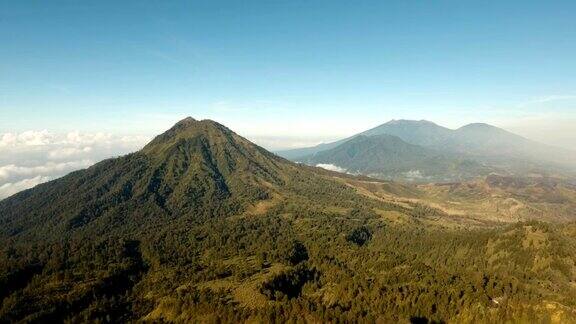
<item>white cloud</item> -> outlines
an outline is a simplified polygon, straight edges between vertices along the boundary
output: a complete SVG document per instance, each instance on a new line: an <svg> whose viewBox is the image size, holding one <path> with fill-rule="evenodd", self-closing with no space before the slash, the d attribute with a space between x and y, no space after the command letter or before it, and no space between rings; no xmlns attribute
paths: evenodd
<svg viewBox="0 0 576 324"><path fill-rule="evenodd" d="M4 147L23 146L34 146L47 145L52 141L53 137L46 129L42 131L26 131L18 134L14 133L5 133L0 136L0 148Z"/></svg>
<svg viewBox="0 0 576 324"><path fill-rule="evenodd" d="M404 173L405 177L409 180L412 180L423 179L424 177L420 171L421 170L411 170L409 171Z"/></svg>
<svg viewBox="0 0 576 324"><path fill-rule="evenodd" d="M317 164L316 166L327 170L339 172L344 173L346 172L346 169L339 167L333 164Z"/></svg>
<svg viewBox="0 0 576 324"><path fill-rule="evenodd" d="M76 170L86 168L101 160L133 152L141 148L150 140L150 136L131 135L127 136L119 136L100 132L90 133L76 131L62 134L52 133L45 130L39 131L31 131L17 133L8 133L0 134L0 187L2 187L2 197L30 187L39 182L57 178Z"/></svg>
<svg viewBox="0 0 576 324"><path fill-rule="evenodd" d="M144 145L150 138L150 136L133 135L131 136L114 136L113 134L100 132L92 133L84 133L77 131L70 132L65 134L54 134L46 130L40 131L27 131L19 133L8 133L0 134L0 150L26 147L33 146L48 146L52 145L63 146L67 146L82 147L94 145L120 145L124 144L137 145Z"/></svg>
<svg viewBox="0 0 576 324"><path fill-rule="evenodd" d="M82 145L88 145L96 143L103 144L110 143L114 138L112 134L97 132L99 133L81 133L77 131L67 133L63 143L67 144Z"/></svg>
<svg viewBox="0 0 576 324"><path fill-rule="evenodd" d="M41 183L51 180L50 177L41 176L37 176L32 178L24 179L20 181L12 183L6 183L0 186L0 200L1 200L10 196L17 193L17 192L31 188Z"/></svg>
<svg viewBox="0 0 576 324"><path fill-rule="evenodd" d="M5 180L16 179L21 177L36 176L38 175L47 176L61 175L78 169L85 168L93 164L94 162L90 160L82 160L78 161L73 161L58 163L52 162L48 162L45 164L37 166L30 166L32 167L14 165L14 164L2 166L0 168L0 181Z"/></svg>
<svg viewBox="0 0 576 324"><path fill-rule="evenodd" d="M48 158L52 160L60 160L67 159L84 155L92 152L92 147L87 146L79 148L73 147L67 147L57 148L48 152Z"/></svg>

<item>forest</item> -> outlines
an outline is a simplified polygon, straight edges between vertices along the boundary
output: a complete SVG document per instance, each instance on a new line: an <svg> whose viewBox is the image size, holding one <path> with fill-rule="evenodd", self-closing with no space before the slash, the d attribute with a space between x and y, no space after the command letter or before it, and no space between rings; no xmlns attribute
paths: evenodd
<svg viewBox="0 0 576 324"><path fill-rule="evenodd" d="M92 239L74 238L48 243L3 245L0 282L2 303L0 317L5 321L92 321L113 322L146 319L152 321L186 321L231 322L252 320L285 322L326 321L337 323L411 320L437 322L490 322L507 320L548 322L557 319L575 321L576 223L562 226L533 221L489 229L457 230L390 224L366 208L353 209L343 214L318 211L306 213L302 209L287 205L277 207L258 217L231 219L214 219L203 223L157 231ZM410 215L415 218L426 215Z"/></svg>
<svg viewBox="0 0 576 324"><path fill-rule="evenodd" d="M428 200L431 190L330 172L289 162L254 145L219 124L209 121L184 120L136 153L107 161L0 201L0 322L155 322L184 322L369 323L410 322L415 323L576 322L576 221L544 221L528 218L515 221L459 216ZM419 190L428 190L428 196L416 200ZM464 189L453 185L451 195Z"/></svg>

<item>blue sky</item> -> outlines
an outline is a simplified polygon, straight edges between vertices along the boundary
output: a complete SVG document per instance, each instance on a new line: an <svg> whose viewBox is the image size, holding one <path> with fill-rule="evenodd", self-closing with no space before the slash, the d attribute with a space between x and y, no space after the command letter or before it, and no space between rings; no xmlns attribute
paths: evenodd
<svg viewBox="0 0 576 324"><path fill-rule="evenodd" d="M0 133L47 129L52 132L103 131L118 134L155 134L185 116L215 119L270 148L286 147L348 135L393 119L427 119L449 127L457 127L470 122L488 122L545 142L567 146L576 141L576 38L576 1L184 1L20 1L0 0Z"/></svg>

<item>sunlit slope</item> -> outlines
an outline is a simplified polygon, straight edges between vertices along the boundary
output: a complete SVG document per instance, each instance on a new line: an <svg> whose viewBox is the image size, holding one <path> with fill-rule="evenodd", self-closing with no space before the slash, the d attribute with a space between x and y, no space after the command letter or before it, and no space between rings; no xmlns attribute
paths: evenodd
<svg viewBox="0 0 576 324"><path fill-rule="evenodd" d="M450 191L446 187L416 186L343 174L289 162L258 147L218 123L185 119L155 139L140 152L104 162L26 191L0 202L0 321L13 322L260 322L305 320L311 322L406 322L412 320L429 320L459 323L518 321L566 323L575 321L576 240L574 223L508 222L539 217L506 218L490 210L485 212L474 202L496 190L507 199L514 193L527 204L568 203L558 199L551 203L546 189L538 196L532 193L538 185L519 186L497 178L487 178L488 194L462 192L463 182ZM569 197L572 190L565 182L551 191L562 189L562 195ZM524 194L537 200L529 202ZM568 218L550 217L554 221Z"/></svg>

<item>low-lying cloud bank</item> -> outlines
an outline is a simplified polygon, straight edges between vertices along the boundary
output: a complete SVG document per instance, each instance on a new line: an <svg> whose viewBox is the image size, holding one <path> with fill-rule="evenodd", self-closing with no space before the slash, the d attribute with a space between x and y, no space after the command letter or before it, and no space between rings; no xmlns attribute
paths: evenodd
<svg viewBox="0 0 576 324"><path fill-rule="evenodd" d="M316 166L327 170L334 171L342 173L346 173L347 170L343 168L337 166L333 164L317 164Z"/></svg>
<svg viewBox="0 0 576 324"><path fill-rule="evenodd" d="M33 187L39 184L52 180L52 177L37 176L37 177L26 179L13 183L9 182L4 184L0 186L0 200L4 198L8 197L19 192L20 191L28 189Z"/></svg>
<svg viewBox="0 0 576 324"><path fill-rule="evenodd" d="M64 134L56 134L42 129L42 131L28 131L20 133L0 133L0 200L10 196L20 191L31 188L41 183L55 179L76 170L86 168L101 160L112 157L122 155L138 150L151 139L147 136L120 136L104 133L92 133L72 132Z"/></svg>
<svg viewBox="0 0 576 324"><path fill-rule="evenodd" d="M63 174L71 172L71 171L88 167L95 163L90 158L77 161L72 161L57 163L49 161L42 165L32 166L21 166L13 164L2 166L0 168L0 182L5 181L10 181L33 176L51 176L59 174Z"/></svg>

